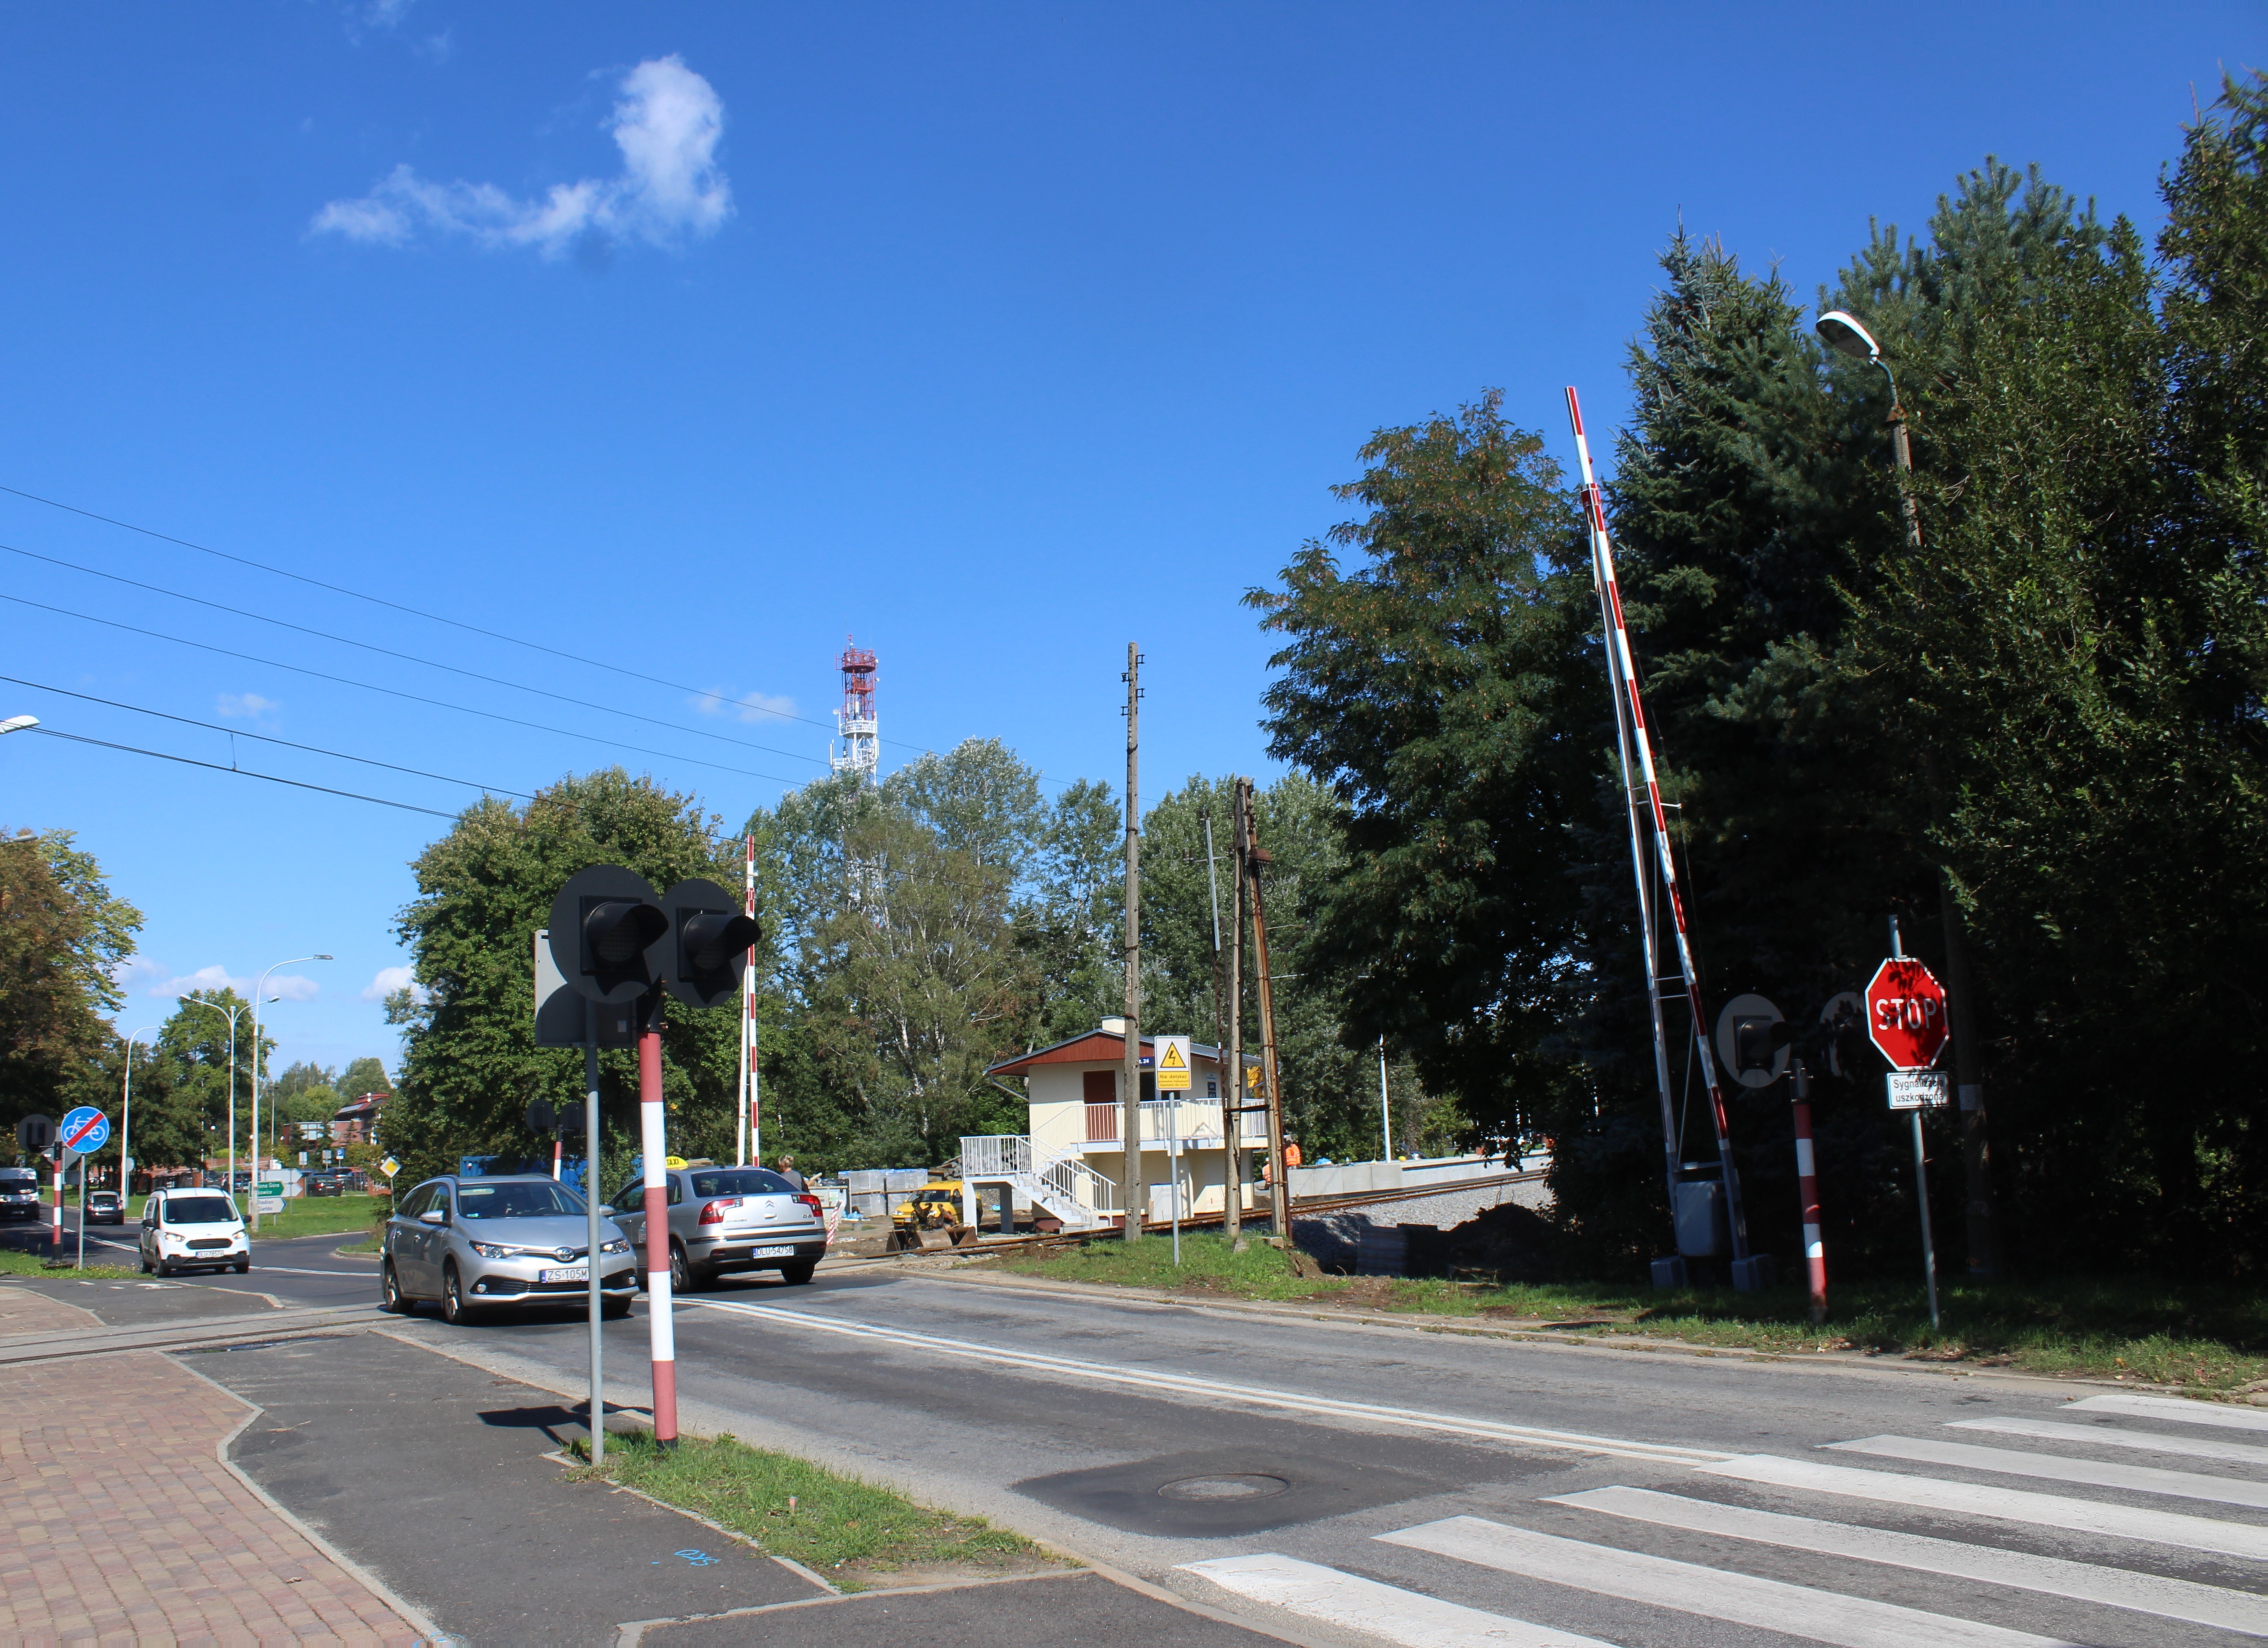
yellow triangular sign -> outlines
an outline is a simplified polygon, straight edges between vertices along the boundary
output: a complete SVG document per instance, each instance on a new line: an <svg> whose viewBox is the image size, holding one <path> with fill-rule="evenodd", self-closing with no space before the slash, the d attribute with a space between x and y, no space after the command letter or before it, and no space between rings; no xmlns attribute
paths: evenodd
<svg viewBox="0 0 2268 1648"><path fill-rule="evenodd" d="M1176 1041L1167 1040L1160 1061L1160 1068L1172 1070L1187 1069L1187 1063L1180 1046Z"/></svg>

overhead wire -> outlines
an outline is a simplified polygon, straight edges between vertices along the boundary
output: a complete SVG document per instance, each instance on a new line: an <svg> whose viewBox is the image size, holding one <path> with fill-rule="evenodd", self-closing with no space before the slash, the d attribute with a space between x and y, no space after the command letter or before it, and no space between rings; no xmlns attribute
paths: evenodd
<svg viewBox="0 0 2268 1648"><path fill-rule="evenodd" d="M1 681L224 733L232 739L243 738L414 776L524 799L534 799L529 793L435 773L287 739L112 700L24 679L0 675Z"/></svg>
<svg viewBox="0 0 2268 1648"><path fill-rule="evenodd" d="M0 550L84 574L319 638L333 644L356 647L384 656L584 708L615 715L675 731L798 760L822 761L824 758L775 748L744 739L535 687L412 654L135 579L12 545L0 544ZM715 693L700 695L714 702L726 702Z"/></svg>
<svg viewBox="0 0 2268 1648"><path fill-rule="evenodd" d="M709 689L691 687L601 659L586 657L428 611L193 541L18 489L0 484L0 492L217 558L461 630L650 683L707 697L718 695ZM771 711L788 720L827 729L830 724L807 717ZM895 739L881 739L902 748L927 751L929 747Z"/></svg>
<svg viewBox="0 0 2268 1648"><path fill-rule="evenodd" d="M253 778L430 816L454 820L460 814L278 776L261 772L65 732L44 725L28 730L53 738L198 767L218 772Z"/></svg>
<svg viewBox="0 0 2268 1648"><path fill-rule="evenodd" d="M634 745L590 733L575 732L502 714L293 665L39 602L1 592L0 600L272 668L278 669L453 711L560 736L794 786L802 781Z"/></svg>

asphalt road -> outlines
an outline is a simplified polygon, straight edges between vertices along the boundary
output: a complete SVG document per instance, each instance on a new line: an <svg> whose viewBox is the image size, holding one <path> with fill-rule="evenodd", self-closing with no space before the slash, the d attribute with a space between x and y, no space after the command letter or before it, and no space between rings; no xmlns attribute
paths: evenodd
<svg viewBox="0 0 2268 1648"><path fill-rule="evenodd" d="M2034 1380L1554 1346L1040 1291L878 1268L828 1271L802 1289L757 1277L681 1302L674 1330L684 1423L792 1450L1012 1526L1192 1597L1316 1640L1571 1644L1584 1638L1644 1648L1830 1641L1935 1648L2049 1641L2174 1648L2268 1633L2268 1413L2191 1405L2071 1408L2100 1390ZM571 1314L453 1328L422 1313L397 1330L499 1372L579 1391L588 1328ZM251 1276L185 1284L326 1305L372 1297L375 1269L325 1238L259 1246ZM609 1402L641 1406L649 1387L644 1308L606 1330Z"/></svg>

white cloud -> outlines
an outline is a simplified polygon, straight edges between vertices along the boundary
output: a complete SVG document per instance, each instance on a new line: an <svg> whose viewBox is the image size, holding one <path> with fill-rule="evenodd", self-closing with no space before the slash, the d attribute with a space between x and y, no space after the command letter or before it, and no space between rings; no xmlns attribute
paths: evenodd
<svg viewBox="0 0 2268 1648"><path fill-rule="evenodd" d="M409 990L414 998L422 1003L428 998L428 992L415 981L412 967L406 965L379 969L361 993L362 1000L382 1003L388 996L404 989Z"/></svg>
<svg viewBox="0 0 2268 1648"><path fill-rule="evenodd" d="M796 702L791 697L753 691L735 696L721 687L688 700L701 713L715 716L729 715L743 722L755 722L784 717L793 718L797 713Z"/></svg>
<svg viewBox="0 0 2268 1648"><path fill-rule="evenodd" d="M280 702L268 699L255 693L219 695L217 700L217 711L225 717L258 721L281 709Z"/></svg>
<svg viewBox="0 0 2268 1648"><path fill-rule="evenodd" d="M151 985L146 993L154 997L176 997L193 993L226 990L249 999L257 980L232 975L219 965L210 965L188 975L164 979ZM266 985L268 995L297 1003L310 1000L319 994L320 986L313 979L298 975L269 976ZM160 972L164 969L152 967L151 972Z"/></svg>
<svg viewBox="0 0 2268 1648"><path fill-rule="evenodd" d="M423 230L462 234L490 249L532 246L549 259L575 249L633 239L664 246L714 232L732 212L729 184L715 158L725 114L711 85L674 55L641 63L625 77L608 126L622 154L623 168L616 177L554 185L541 200L521 200L490 183L433 182L401 164L363 198L329 202L314 216L311 229L371 244L402 246Z"/></svg>

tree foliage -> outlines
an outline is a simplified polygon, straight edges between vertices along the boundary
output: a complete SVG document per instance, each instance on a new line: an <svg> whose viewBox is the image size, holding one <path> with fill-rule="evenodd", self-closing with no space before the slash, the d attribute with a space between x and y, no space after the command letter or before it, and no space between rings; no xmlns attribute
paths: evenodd
<svg viewBox="0 0 2268 1648"><path fill-rule="evenodd" d="M0 1123L8 1129L0 1149L14 1151L14 1123L27 1113L59 1117L76 1104L100 1100L108 1092L108 1059L118 1040L100 1015L115 1012L123 998L114 970L133 953L142 917L134 907L111 893L94 858L74 847L72 832L60 830L0 838Z"/></svg>

